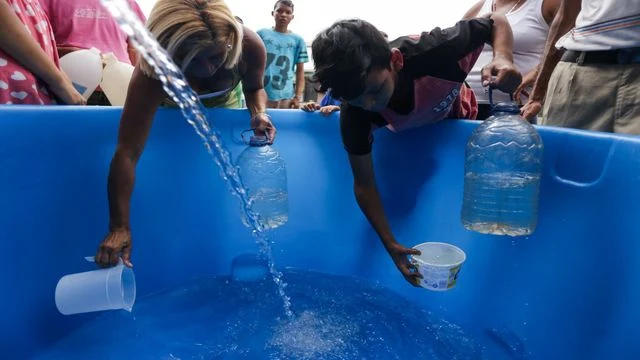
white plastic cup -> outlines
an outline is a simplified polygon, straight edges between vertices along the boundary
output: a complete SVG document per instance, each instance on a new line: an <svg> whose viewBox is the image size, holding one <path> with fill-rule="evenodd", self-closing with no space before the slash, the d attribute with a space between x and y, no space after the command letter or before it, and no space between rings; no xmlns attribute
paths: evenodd
<svg viewBox="0 0 640 360"><path fill-rule="evenodd" d="M136 299L136 288L135 277L132 269L125 266L120 262L117 266L63 276L58 282L55 292L55 302L60 313L67 315L108 310L123 310L131 311Z"/></svg>
<svg viewBox="0 0 640 360"><path fill-rule="evenodd" d="M421 255L410 255L410 262L417 267L418 272L424 277L420 281L420 286L433 291L445 291L450 289L455 286L457 281L460 270L466 258L465 253L459 248L450 244L439 242L424 242L413 247L421 252Z"/></svg>

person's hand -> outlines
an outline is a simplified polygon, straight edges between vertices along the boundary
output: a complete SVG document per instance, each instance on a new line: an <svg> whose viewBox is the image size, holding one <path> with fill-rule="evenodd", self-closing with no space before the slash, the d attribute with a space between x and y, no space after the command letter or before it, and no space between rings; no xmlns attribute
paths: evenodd
<svg viewBox="0 0 640 360"><path fill-rule="evenodd" d="M122 257L123 263L128 267L134 267L130 260L132 248L132 244L130 231L126 229L116 229L111 231L110 231L101 243L95 257L95 262L101 267L108 267L117 265L120 257Z"/></svg>
<svg viewBox="0 0 640 360"><path fill-rule="evenodd" d="M335 105L328 105L320 108L320 113L326 116L327 116L335 112L340 110L340 107Z"/></svg>
<svg viewBox="0 0 640 360"><path fill-rule="evenodd" d="M276 129L269 117L266 113L259 113L251 119L251 126L255 131L256 136L267 136L269 141L269 145L273 143L276 135Z"/></svg>
<svg viewBox="0 0 640 360"><path fill-rule="evenodd" d="M397 268L402 274L407 281L414 286L419 287L419 282L422 276L414 265L410 263L407 257L409 255L420 255L421 253L417 249L407 248L397 243L395 243L389 247L388 251Z"/></svg>
<svg viewBox="0 0 640 360"><path fill-rule="evenodd" d="M509 94L514 92L514 90L518 87L522 80L522 76L513 63L513 62L501 56L495 56L491 62L482 68L482 86L491 86L504 92Z"/></svg>
<svg viewBox="0 0 640 360"><path fill-rule="evenodd" d="M307 112L313 112L321 109L320 105L317 103L312 101L301 105L299 108L304 111Z"/></svg>
<svg viewBox="0 0 640 360"><path fill-rule="evenodd" d="M517 88L514 93L514 99L519 105L523 105L522 96L523 95L528 98L530 97L530 88L532 88L536 80L538 73L538 68L536 67L533 69L524 76L521 83Z"/></svg>
<svg viewBox="0 0 640 360"><path fill-rule="evenodd" d="M289 107L291 109L296 109L300 108L300 101L298 97L296 96L294 96L291 100Z"/></svg>
<svg viewBox="0 0 640 360"><path fill-rule="evenodd" d="M531 99L527 101L527 102L520 110L520 115L521 113L522 117L529 121L533 120L535 118L542 108L542 102L537 100L533 100Z"/></svg>
<svg viewBox="0 0 640 360"><path fill-rule="evenodd" d="M86 105L87 101L74 87L70 79L60 70L60 76L57 80L52 82L48 84L51 91L63 102L68 105Z"/></svg>

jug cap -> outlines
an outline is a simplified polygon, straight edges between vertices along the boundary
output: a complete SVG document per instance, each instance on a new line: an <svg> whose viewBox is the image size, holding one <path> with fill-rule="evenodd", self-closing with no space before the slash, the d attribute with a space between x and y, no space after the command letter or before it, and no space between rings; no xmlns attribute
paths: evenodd
<svg viewBox="0 0 640 360"><path fill-rule="evenodd" d="M493 114L501 113L516 114L520 114L520 109L518 105L514 102L500 102L502 103L495 104L492 109L491 112Z"/></svg>
<svg viewBox="0 0 640 360"><path fill-rule="evenodd" d="M111 52L109 52L107 53L102 54L103 60L106 63L114 63L120 60Z"/></svg>

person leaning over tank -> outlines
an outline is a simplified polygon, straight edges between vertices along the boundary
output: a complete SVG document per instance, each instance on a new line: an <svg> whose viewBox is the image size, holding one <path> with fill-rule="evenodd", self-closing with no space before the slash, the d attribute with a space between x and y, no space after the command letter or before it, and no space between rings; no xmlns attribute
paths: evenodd
<svg viewBox="0 0 640 360"><path fill-rule="evenodd" d="M341 135L353 173L355 197L361 209L376 232L397 267L407 281L416 286L420 276L408 260L407 254L419 254L418 250L406 248L397 242L388 223L376 185L371 154L374 129L385 127L395 132L450 118L475 119L478 110L474 94L463 81L475 63L486 42L493 46L493 59L481 69L483 86L492 86L509 93L517 88L522 78L513 63L513 34L504 15L494 13L486 16L461 21L447 29L436 28L417 36L407 36L388 42L372 24L358 19L338 21L317 35L312 44L312 54L315 65L313 81L319 83L319 92L331 90L333 97L342 101L340 116Z"/></svg>
<svg viewBox="0 0 640 360"><path fill-rule="evenodd" d="M255 32L239 23L223 0L159 0L151 12L147 25L150 31L185 74L190 86L201 96L208 95L208 99L222 97L223 102L242 81L247 108L250 113L250 122L257 135L267 135L271 144L274 140L276 129L265 112L267 99L263 86L266 52L262 41ZM110 166L108 181L108 191L110 218L108 233L99 246L95 259L97 264L103 267L117 265L120 256L126 266L132 267L131 259L132 243L129 219L130 201L133 189L136 165L141 155L157 109L167 98L160 81L156 78L150 65L142 57L134 70L128 93L120 123L117 147Z"/></svg>

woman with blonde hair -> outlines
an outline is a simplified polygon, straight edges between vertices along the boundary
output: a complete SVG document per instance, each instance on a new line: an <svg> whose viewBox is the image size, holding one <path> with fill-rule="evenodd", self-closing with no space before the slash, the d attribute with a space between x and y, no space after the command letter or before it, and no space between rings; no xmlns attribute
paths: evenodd
<svg viewBox="0 0 640 360"><path fill-rule="evenodd" d="M266 134L272 143L276 130L265 112L267 99L263 86L266 52L264 45L256 33L237 21L223 0L157 0L147 22L147 27L184 73L189 84L199 95L204 105L212 107L239 107L239 100L235 91L242 84L247 107L251 115L251 126L259 136ZM111 162L108 185L110 215L109 232L100 245L95 260L101 266L114 266L121 255L124 265L132 266L130 259L132 245L129 221L130 200L133 189L136 164L142 152L157 109L168 98L150 65L142 58L133 73L122 114L116 151Z"/></svg>

